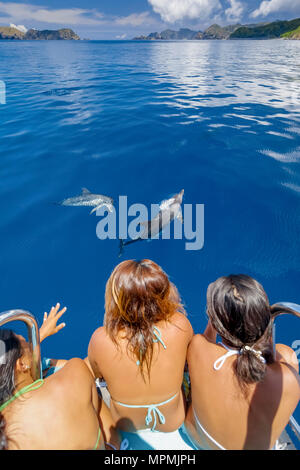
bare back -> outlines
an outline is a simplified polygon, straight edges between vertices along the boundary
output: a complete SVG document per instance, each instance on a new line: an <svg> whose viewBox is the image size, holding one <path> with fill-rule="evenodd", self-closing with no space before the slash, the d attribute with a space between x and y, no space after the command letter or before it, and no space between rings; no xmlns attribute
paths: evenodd
<svg viewBox="0 0 300 470"><path fill-rule="evenodd" d="M168 432L174 431L183 423L185 416L185 403L181 389L188 345L192 339L193 331L190 323L183 314L175 313L169 322L160 322L154 325L159 329L166 350L160 342L154 343L154 349L150 375L150 379L143 380L136 358L127 349L127 341L121 331L117 339L118 347L111 341L104 327L100 328L93 334L89 347L89 360L96 376L105 379L112 398L111 403L111 414L120 429L131 431L146 428L145 419L147 408L129 408L116 404L119 402L130 405L145 405L161 403L176 395L168 404L159 407L166 419L165 424L158 423L157 430Z"/></svg>
<svg viewBox="0 0 300 470"><path fill-rule="evenodd" d="M92 375L82 360L78 359L72 359L59 371L45 380L43 385L38 389L30 392L16 400L3 411L6 422L6 430L9 441L9 448L14 449L63 450L78 450L93 449L97 443L99 428L99 422L98 415L101 404L98 399L97 392ZM102 431L97 448L105 448Z"/></svg>
<svg viewBox="0 0 300 470"><path fill-rule="evenodd" d="M188 355L188 361L192 391L192 403L189 408L186 420L186 427L201 449L215 449L219 448L205 434L197 424L194 414L194 411L201 425L210 436L226 449L268 449L273 447L276 441L286 426L299 401L300 383L296 362L292 358L293 351L282 345L277 345L278 355L275 363L267 366L267 371L264 381L259 384L248 386L246 397L237 381L234 369L235 356L228 358L220 370L214 370L213 363L227 352L223 347L210 342L202 335L196 335L189 348Z"/></svg>

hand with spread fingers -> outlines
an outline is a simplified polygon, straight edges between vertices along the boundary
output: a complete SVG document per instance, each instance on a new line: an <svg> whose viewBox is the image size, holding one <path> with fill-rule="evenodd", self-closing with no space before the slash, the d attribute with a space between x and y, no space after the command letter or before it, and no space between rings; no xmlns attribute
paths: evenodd
<svg viewBox="0 0 300 470"><path fill-rule="evenodd" d="M57 303L55 307L52 307L49 314L45 311L44 316L43 323L40 329L40 342L41 342L46 338L57 333L63 328L67 325L64 323L57 325L58 320L60 319L62 315L66 312L67 308L65 307L60 310L60 303Z"/></svg>

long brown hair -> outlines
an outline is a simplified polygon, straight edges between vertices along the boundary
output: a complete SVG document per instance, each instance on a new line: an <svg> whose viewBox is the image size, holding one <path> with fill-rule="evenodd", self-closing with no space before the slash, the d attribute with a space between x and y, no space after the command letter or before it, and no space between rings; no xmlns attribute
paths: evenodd
<svg viewBox="0 0 300 470"><path fill-rule="evenodd" d="M127 349L137 358L141 373L145 380L144 369L146 369L149 380L153 354L153 328L158 321L169 321L176 312L185 313L179 294L174 284L170 282L166 273L154 262L150 260L137 261L129 260L121 263L114 269L106 285L105 300L105 314L104 325L112 341L117 345L118 333L123 331L128 342Z"/></svg>

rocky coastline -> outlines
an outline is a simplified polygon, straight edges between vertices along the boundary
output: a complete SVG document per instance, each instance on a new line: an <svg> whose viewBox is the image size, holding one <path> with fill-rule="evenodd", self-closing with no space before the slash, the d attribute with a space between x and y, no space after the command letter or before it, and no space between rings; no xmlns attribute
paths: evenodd
<svg viewBox="0 0 300 470"><path fill-rule="evenodd" d="M71 29L65 28L57 30L42 30L30 29L25 33L16 28L12 27L0 27L0 40L80 40L80 37Z"/></svg>
<svg viewBox="0 0 300 470"><path fill-rule="evenodd" d="M168 29L160 33L156 32L148 35L144 35L133 38L135 40L151 41L156 40L223 40L246 39L300 39L300 18L289 21L277 21L270 23L265 23L246 25L236 24L223 27L217 24L212 25L204 31L194 31L187 28L183 28L178 31Z"/></svg>

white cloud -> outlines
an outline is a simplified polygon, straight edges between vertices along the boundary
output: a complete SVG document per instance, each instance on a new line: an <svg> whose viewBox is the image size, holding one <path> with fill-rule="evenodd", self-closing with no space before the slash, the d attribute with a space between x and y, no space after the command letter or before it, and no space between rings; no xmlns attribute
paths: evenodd
<svg viewBox="0 0 300 470"><path fill-rule="evenodd" d="M0 14L5 15L0 18L0 22L10 22L15 23L19 21L32 21L57 24L70 25L84 24L89 25L101 24L102 14L94 10L89 10L77 8L65 9L50 9L47 7L21 3L7 2L9 3L0 2Z"/></svg>
<svg viewBox="0 0 300 470"><path fill-rule="evenodd" d="M27 31L27 28L23 25L16 25L12 23L10 25L11 28L14 28L24 33L28 32Z"/></svg>
<svg viewBox="0 0 300 470"><path fill-rule="evenodd" d="M207 20L213 13L221 8L220 0L148 0L152 7L154 11L160 15L163 21L165 21L169 23L173 23L184 18L191 19Z"/></svg>
<svg viewBox="0 0 300 470"><path fill-rule="evenodd" d="M251 17L255 18L261 16L266 16L272 13L277 12L284 11L289 12L300 11L300 0L264 0L256 10L251 13Z"/></svg>
<svg viewBox="0 0 300 470"><path fill-rule="evenodd" d="M242 16L244 11L244 7L240 1L236 0L228 0L229 4L230 2L230 7L225 10L225 14L228 21L232 22L236 22L240 20Z"/></svg>
<svg viewBox="0 0 300 470"><path fill-rule="evenodd" d="M115 21L115 23L124 26L135 26L133 27L139 26L143 24L148 23L148 24L152 22L149 16L149 12L143 12L145 13L135 14L135 13L130 15L126 17L118 18Z"/></svg>
<svg viewBox="0 0 300 470"><path fill-rule="evenodd" d="M34 5L24 3L6 2L0 1L0 23L9 24L7 23L17 24L18 22L37 23L42 23L62 25L106 25L126 27L137 27L146 24L150 25L156 22L147 12L137 14L135 13L125 17L105 16L102 13L95 9L72 8L68 9L51 9L46 6Z"/></svg>
<svg viewBox="0 0 300 470"><path fill-rule="evenodd" d="M127 35L128 34L121 34L123 35L118 35L117 34L116 39L122 39L122 40L126 39Z"/></svg>

